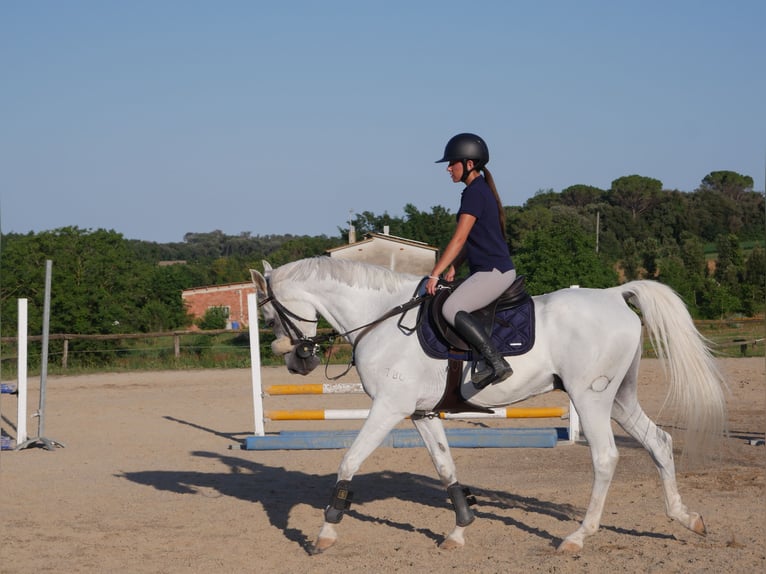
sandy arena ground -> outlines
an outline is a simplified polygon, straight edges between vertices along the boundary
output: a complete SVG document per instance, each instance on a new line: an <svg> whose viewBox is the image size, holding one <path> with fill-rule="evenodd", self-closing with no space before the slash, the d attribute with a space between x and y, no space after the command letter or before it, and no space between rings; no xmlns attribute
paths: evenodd
<svg viewBox="0 0 766 574"><path fill-rule="evenodd" d="M554 549L582 517L590 495L592 469L586 443L543 449L453 449L461 481L477 494L476 520L466 533L466 547L448 552L437 547L454 525L454 513L424 449L380 448L366 461L353 483L355 502L339 527L339 542L325 554L311 557L307 551L318 532L343 451L244 451L238 444L254 431L249 369L130 373L48 378L44 436L66 445L53 451L37 448L0 453L0 573L74 572L175 573L414 572L424 570L439 572L766 572L766 447L749 445L750 439L763 438L766 427L766 364L762 358L720 360L730 385L730 434L723 457L704 468L679 470L679 485L685 504L705 517L709 536L699 537L666 517L658 476L646 452L616 428L621 457L606 505L601 529L578 555L559 555ZM369 406L366 396L267 397L267 408L336 408ZM658 361L645 360L641 369L640 395L646 411L653 417L659 412L666 389ZM307 378L290 376L283 367L263 369L264 384L325 382L322 368ZM290 428L354 428L358 422L268 423L267 432ZM2 394L3 429L15 436L16 397ZM499 425L565 426L565 420L492 421ZM547 406L567 404L564 393L554 393L527 403ZM30 412L37 408L39 381L30 380ZM29 418L30 435L37 435L37 419Z"/></svg>

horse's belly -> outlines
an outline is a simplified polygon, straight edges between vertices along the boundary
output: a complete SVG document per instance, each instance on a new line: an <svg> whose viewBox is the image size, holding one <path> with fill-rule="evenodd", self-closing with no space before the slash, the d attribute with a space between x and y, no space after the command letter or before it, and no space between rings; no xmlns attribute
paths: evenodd
<svg viewBox="0 0 766 574"><path fill-rule="evenodd" d="M462 390L464 398L473 404L486 407L495 407L504 406L519 402L534 396L555 390L555 381L552 373L525 374L523 370L516 371L507 379L497 384L491 385L480 391L476 390L470 382L463 385Z"/></svg>

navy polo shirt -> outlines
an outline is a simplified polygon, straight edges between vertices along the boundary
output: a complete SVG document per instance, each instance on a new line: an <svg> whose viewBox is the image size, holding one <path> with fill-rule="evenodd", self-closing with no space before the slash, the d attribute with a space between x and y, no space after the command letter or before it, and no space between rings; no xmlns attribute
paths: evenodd
<svg viewBox="0 0 766 574"><path fill-rule="evenodd" d="M470 272L498 270L503 273L514 268L500 223L497 203L494 194L484 178L481 174L473 180L462 192L460 206L457 217L464 213L477 217L476 221L469 234L466 244L466 253Z"/></svg>

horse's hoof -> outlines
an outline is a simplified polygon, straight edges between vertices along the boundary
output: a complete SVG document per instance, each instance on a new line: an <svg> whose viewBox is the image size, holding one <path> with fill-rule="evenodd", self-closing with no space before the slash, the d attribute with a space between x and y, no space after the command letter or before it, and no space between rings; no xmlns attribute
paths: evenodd
<svg viewBox="0 0 766 574"><path fill-rule="evenodd" d="M451 532L439 546L440 549L447 550L451 550L463 547L465 544L465 540L464 535L465 527L456 525L452 532Z"/></svg>
<svg viewBox="0 0 766 574"><path fill-rule="evenodd" d="M310 555L316 555L321 554L335 544L336 540L337 539L323 538L320 537L310 549Z"/></svg>
<svg viewBox="0 0 766 574"><path fill-rule="evenodd" d="M439 548L443 550L452 550L464 547L464 543L454 539L447 538L440 544Z"/></svg>
<svg viewBox="0 0 766 574"><path fill-rule="evenodd" d="M696 515L696 517L692 523L690 529L697 534L705 537L707 533L705 524L703 519L701 515Z"/></svg>
<svg viewBox="0 0 766 574"><path fill-rule="evenodd" d="M557 551L561 553L567 553L571 554L578 553L582 550L582 546L574 542L565 539L562 543L558 546Z"/></svg>

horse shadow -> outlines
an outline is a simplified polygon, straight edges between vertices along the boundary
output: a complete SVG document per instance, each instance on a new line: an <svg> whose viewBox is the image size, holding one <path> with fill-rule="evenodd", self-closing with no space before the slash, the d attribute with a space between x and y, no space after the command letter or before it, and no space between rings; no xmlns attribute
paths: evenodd
<svg viewBox="0 0 766 574"><path fill-rule="evenodd" d="M307 505L317 510L317 527L336 481L336 474L314 474L269 465L240 456L204 451L194 451L192 456L214 460L228 467L228 471L209 472L176 470L159 470L127 472L118 476L134 483L173 493L195 495L201 490L210 489L222 495L253 503L260 503L267 515L271 526L281 531L287 539L311 554L312 539L303 532L289 525L290 512L298 505ZM451 513L453 508L446 495L446 490L438 479L407 472L380 471L356 476L353 481L354 505L346 513L360 521L379 524L407 532L417 533L439 544L444 540L444 535L427 528L364 512L364 505L373 501L395 499ZM503 491L471 488L477 499L474 511L478 518L514 527L539 538L551 546L557 546L563 540L544 529L533 526L509 516L510 511L521 510L527 513L544 515L565 523L580 519L585 512L575 507L517 495ZM655 533L637 532L611 528L618 532L641 536L663 537Z"/></svg>

